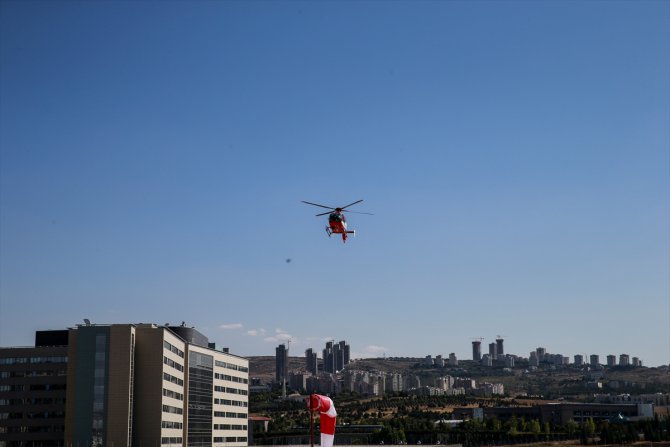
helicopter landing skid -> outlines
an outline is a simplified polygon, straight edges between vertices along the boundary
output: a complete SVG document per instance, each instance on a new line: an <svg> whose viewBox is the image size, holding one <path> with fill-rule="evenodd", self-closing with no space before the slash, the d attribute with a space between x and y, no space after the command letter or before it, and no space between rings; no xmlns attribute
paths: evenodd
<svg viewBox="0 0 670 447"><path fill-rule="evenodd" d="M332 234L336 233L329 227L325 227L325 230L329 237L332 237ZM355 238L356 231L354 230L347 230L346 233L348 234L352 234ZM340 234L339 232L338 234Z"/></svg>

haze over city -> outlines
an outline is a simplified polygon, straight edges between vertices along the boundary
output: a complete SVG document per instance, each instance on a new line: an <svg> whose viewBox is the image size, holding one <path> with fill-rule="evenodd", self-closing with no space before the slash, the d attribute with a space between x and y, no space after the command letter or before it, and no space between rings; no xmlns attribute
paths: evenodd
<svg viewBox="0 0 670 447"><path fill-rule="evenodd" d="M75 1L0 2L0 346L31 345L35 330L60 329L82 323L187 323L239 356L274 355L274 347L291 339L291 357L333 339L349 341L353 357L449 355L471 359L471 339L483 337L483 346L503 335L507 352L526 357L539 346L564 356L630 354L651 367L670 363L670 29L670 3L658 1L575 2L479 1L81 2ZM302 200L338 207L363 198L353 209L375 215L348 214L349 227L357 233L344 244L324 231L328 218Z"/></svg>

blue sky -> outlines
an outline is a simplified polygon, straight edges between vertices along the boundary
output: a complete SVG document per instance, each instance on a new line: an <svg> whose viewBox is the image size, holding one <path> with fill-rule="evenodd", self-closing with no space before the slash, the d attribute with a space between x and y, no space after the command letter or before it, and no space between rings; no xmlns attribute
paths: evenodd
<svg viewBox="0 0 670 447"><path fill-rule="evenodd" d="M483 336L485 345L503 334L507 352L526 356L538 346L565 356L626 353L653 367L670 361L670 2L644 1L361 1L160 1L2 1L0 11L0 346L30 345L35 330L69 327L89 318L95 323L186 322L238 355L273 355L276 345L290 338L292 356L323 347L326 340L348 340L355 356L471 355L471 339ZM301 200L336 206L365 199L352 209L376 214L348 216L357 236L345 244L324 234L325 219Z"/></svg>

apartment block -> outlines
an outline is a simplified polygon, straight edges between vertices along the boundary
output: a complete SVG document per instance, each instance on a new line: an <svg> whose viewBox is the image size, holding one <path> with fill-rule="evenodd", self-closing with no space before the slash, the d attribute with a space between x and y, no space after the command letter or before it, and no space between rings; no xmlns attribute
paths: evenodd
<svg viewBox="0 0 670 447"><path fill-rule="evenodd" d="M38 331L36 335L35 347L0 348L0 446L6 447L23 446L41 446L48 447L62 446L65 427L65 406L68 362L68 331Z"/></svg>

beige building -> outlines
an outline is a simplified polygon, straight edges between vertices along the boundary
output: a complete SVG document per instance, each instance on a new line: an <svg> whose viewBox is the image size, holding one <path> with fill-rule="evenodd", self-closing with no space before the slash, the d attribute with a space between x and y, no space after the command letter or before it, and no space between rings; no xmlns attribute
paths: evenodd
<svg viewBox="0 0 670 447"><path fill-rule="evenodd" d="M116 324L112 325L85 325L69 330L67 404L65 422L65 445L112 446L116 447L152 445L215 447L225 445L229 447L246 446L248 441L248 360L216 349L203 334L184 325L171 327L148 324Z"/></svg>

